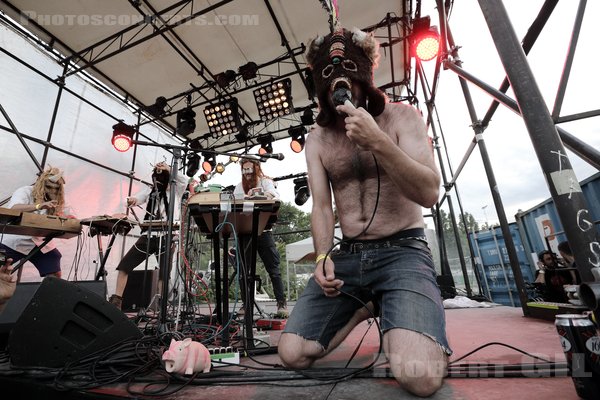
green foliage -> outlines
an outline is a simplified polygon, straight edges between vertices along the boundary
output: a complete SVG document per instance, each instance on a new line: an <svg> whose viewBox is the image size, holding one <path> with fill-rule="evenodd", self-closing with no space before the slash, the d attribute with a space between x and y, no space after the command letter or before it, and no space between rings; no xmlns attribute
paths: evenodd
<svg viewBox="0 0 600 400"><path fill-rule="evenodd" d="M449 258L453 258L458 256L456 237L453 229L452 220L445 210L440 209L439 215L443 229L444 237ZM459 214L457 224L459 232L459 238L462 245L463 253L469 255L469 251L467 239L467 232L471 233L471 232L479 230L479 226L473 215L465 211L464 215L464 219L466 222L467 229L465 231L465 225L462 218L461 219Z"/></svg>
<svg viewBox="0 0 600 400"><path fill-rule="evenodd" d="M280 256L280 270L286 296L290 300L296 300L296 293L301 293L303 288L302 283L297 280L294 274L294 269L290 268L288 279L286 255L285 247L289 244L296 242L311 236L310 229L310 213L306 213L298 208L293 203L282 202L279 211L277 221L273 228L274 237ZM271 298L274 298L271 281L262 262L258 256L257 261L257 272L260 276L265 290ZM291 296L287 296L288 288L288 280Z"/></svg>
<svg viewBox="0 0 600 400"><path fill-rule="evenodd" d="M273 230L275 236L277 241L286 244L292 243L306 238L310 236L310 214L304 212L291 203L282 202L278 214L278 218Z"/></svg>

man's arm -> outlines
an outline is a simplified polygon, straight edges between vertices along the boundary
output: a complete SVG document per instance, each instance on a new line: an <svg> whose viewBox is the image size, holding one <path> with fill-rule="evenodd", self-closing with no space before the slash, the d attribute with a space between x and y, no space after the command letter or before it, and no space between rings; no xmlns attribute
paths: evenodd
<svg viewBox="0 0 600 400"><path fill-rule="evenodd" d="M429 143L426 132L426 127L421 117L414 108L400 105L390 105L394 126L398 126L395 132L383 132L369 113L362 108L355 109L349 106L343 105L336 108L349 115L345 120L346 134L348 138L362 149L371 151L375 156L378 162L398 188L400 188L405 196L425 208L430 208L437 202L439 195L440 178Z"/></svg>
<svg viewBox="0 0 600 400"><path fill-rule="evenodd" d="M332 205L331 191L328 178L327 173L322 163L319 150L321 147L320 137L315 132L307 137L305 151L307 163L308 180L313 203L311 215L311 230L313 238L313 244L317 256L327 254L333 245L334 229L335 220ZM337 291L343 284L342 280L335 279L333 262L328 258L317 261L314 273L315 281L324 289L325 295L334 296L340 293Z"/></svg>
<svg viewBox="0 0 600 400"><path fill-rule="evenodd" d="M23 187L16 190L11 197L6 207L19 211L26 212L33 212L45 209L55 208L58 203L57 201L53 200L36 204L34 204L34 199L30 196L26 187Z"/></svg>
<svg viewBox="0 0 600 400"><path fill-rule="evenodd" d="M263 177L260 183L263 189L265 195L270 199L279 199L280 195L276 188L273 180L269 178Z"/></svg>

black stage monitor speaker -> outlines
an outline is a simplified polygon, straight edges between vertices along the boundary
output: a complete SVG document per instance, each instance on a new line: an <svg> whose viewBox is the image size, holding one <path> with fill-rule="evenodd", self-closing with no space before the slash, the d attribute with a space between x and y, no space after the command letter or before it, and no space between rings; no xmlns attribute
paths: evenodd
<svg viewBox="0 0 600 400"><path fill-rule="evenodd" d="M107 301L105 295L101 296L83 287L67 281L53 277L46 277L13 327L8 340L8 350L12 365L20 367L62 367L67 363L76 361L85 356L128 339L140 338L142 335L139 329L119 310Z"/></svg>
<svg viewBox="0 0 600 400"><path fill-rule="evenodd" d="M16 285L15 293L6 304L4 311L0 313L0 334L7 334L12 329L25 308L29 303L40 286L41 282L23 282ZM106 299L107 289L106 281L72 281L73 284L91 291Z"/></svg>
<svg viewBox="0 0 600 400"><path fill-rule="evenodd" d="M141 308L147 308L150 304L154 296L157 294L159 269L153 269L151 270L133 270L128 276L127 284L123 294L122 307L121 307L124 312L136 312ZM145 283L144 280L144 276L146 276Z"/></svg>

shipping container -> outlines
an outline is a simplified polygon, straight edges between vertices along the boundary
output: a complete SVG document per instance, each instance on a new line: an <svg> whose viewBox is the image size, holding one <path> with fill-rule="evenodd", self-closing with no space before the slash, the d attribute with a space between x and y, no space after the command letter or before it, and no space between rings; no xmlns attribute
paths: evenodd
<svg viewBox="0 0 600 400"><path fill-rule="evenodd" d="M526 211L521 211L515 215L516 220L521 236L521 240L532 262L537 262L537 254L542 251L549 249L558 254L557 246L562 241L566 240L562 225L552 197ZM589 208L589 216L592 221L596 222L596 228L600 233L600 225L597 224L600 219L600 172L599 172L580 182L581 189Z"/></svg>
<svg viewBox="0 0 600 400"><path fill-rule="evenodd" d="M480 280L484 295L496 303L516 307L521 307L519 296L503 235L500 227L495 227L488 230L483 230L469 234L469 240L475 253L476 272ZM509 227L516 251L519 264L524 281L531 283L535 280L535 267L531 264L521 240L518 227L515 223L510 223Z"/></svg>

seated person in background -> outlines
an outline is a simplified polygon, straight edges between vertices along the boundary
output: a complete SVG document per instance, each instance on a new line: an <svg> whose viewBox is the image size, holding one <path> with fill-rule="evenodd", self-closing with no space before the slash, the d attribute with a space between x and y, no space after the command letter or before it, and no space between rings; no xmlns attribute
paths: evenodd
<svg viewBox="0 0 600 400"><path fill-rule="evenodd" d="M13 194L6 207L23 212L29 212L47 215L61 215L65 203L64 194L64 183L63 172L58 168L48 167L40 174L33 185L18 188ZM6 251L6 257L12 259L16 263L23 258L37 245L42 244L43 238L22 235L4 234L1 239L0 249ZM29 260L38 271L41 277L52 275L61 278L61 268L60 263L62 255L54 246L55 242L51 241Z"/></svg>
<svg viewBox="0 0 600 400"><path fill-rule="evenodd" d="M567 241L564 241L559 243L557 248L564 262L568 268L575 268L575 270L571 270L570 272L572 276L573 280L573 284L579 284L580 282L578 271L576 269L575 259L569 244Z"/></svg>
<svg viewBox="0 0 600 400"><path fill-rule="evenodd" d="M14 294L16 287L16 278L11 275L11 269L12 259L7 258L0 267L0 313L2 312L6 304Z"/></svg>
<svg viewBox="0 0 600 400"><path fill-rule="evenodd" d="M560 265L554 253L548 250L538 253L538 265L539 269L536 272L536 278L535 283L541 283L543 287L542 290L544 300L550 302L568 303L568 297L562 286L575 284L575 280L570 270L566 270L565 267Z"/></svg>

